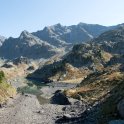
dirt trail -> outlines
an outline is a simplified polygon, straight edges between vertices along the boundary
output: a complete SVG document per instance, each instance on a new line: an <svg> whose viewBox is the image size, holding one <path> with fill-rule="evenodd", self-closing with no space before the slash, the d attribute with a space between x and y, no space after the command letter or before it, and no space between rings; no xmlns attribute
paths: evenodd
<svg viewBox="0 0 124 124"><path fill-rule="evenodd" d="M19 95L13 100L11 100L6 107L0 109L0 124L53 124L54 122L55 117L56 119L56 114L57 112L60 113L62 112L62 108L63 106L52 105L50 104L40 105L36 97L37 96L31 95L25 96Z"/></svg>

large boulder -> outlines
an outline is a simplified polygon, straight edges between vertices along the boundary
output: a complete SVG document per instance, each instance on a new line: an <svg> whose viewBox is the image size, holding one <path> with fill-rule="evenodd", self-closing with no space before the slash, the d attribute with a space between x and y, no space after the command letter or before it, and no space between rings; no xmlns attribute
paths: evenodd
<svg viewBox="0 0 124 124"><path fill-rule="evenodd" d="M110 121L109 124L124 124L124 120L112 120L114 121Z"/></svg>
<svg viewBox="0 0 124 124"><path fill-rule="evenodd" d="M70 105L70 103L67 97L62 91L57 91L59 92L56 91L54 95L51 99L51 103L55 104L64 105Z"/></svg>
<svg viewBox="0 0 124 124"><path fill-rule="evenodd" d="M121 117L124 118L124 99L120 101L117 106L118 111Z"/></svg>

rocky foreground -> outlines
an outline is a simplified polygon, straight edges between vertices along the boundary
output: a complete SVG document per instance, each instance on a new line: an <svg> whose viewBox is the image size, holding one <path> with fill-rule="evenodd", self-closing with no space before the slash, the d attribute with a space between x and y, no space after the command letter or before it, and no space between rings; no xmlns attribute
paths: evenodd
<svg viewBox="0 0 124 124"><path fill-rule="evenodd" d="M68 121L64 121L63 123L71 123L70 119L73 118L78 118L85 109L85 106L79 103L70 105L63 105L51 104L50 102L42 102L46 97L47 99L50 97L54 95L55 94L53 94L55 90L59 90L61 88L68 88L64 85L58 86L56 85L54 89L53 86L44 87L41 89L39 89L43 92L42 96L43 96L44 99L41 99L42 97L40 99L40 102L36 95L26 94L19 94L14 98L9 100L9 102L4 107L0 108L0 123L3 124L47 124L62 123L61 120L63 121L63 119ZM46 91L50 93L46 95ZM71 86L67 85L69 88L73 86ZM76 101L72 101L73 103ZM59 120L61 121L56 121ZM73 121L75 121L74 119Z"/></svg>
<svg viewBox="0 0 124 124"><path fill-rule="evenodd" d="M50 104L40 105L36 97L37 96L31 95L25 96L19 95L14 99L5 107L0 109L0 122L4 124L50 124L54 123L54 119L56 118L56 113L60 113L62 112L62 108L63 106L52 105Z"/></svg>

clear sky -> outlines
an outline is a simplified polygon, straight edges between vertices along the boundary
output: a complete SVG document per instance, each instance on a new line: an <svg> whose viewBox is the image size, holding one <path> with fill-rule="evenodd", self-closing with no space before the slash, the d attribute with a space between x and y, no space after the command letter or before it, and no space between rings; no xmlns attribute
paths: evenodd
<svg viewBox="0 0 124 124"><path fill-rule="evenodd" d="M0 35L6 36L7 37L11 36L16 37L18 37L22 30L27 30L30 32L40 30L45 26L52 25L57 23L61 23L63 25L69 25L76 24L80 22L96 24L109 25L113 25L121 23L124 23L124 0L0 0Z"/></svg>

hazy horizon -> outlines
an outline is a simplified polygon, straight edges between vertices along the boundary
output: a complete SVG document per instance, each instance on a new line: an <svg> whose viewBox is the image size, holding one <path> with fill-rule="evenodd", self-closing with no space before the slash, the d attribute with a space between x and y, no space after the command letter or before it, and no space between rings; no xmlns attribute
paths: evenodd
<svg viewBox="0 0 124 124"><path fill-rule="evenodd" d="M40 0L20 0L22 1L16 0L11 1L7 0L3 0L5 1L0 1L0 12L1 16L0 31L0 35L7 37L18 37L23 30L28 30L26 31L32 32L43 29L46 25L47 26L53 25L59 23L63 25L69 26L70 25L75 25L81 22L91 24L98 24L106 26L116 25L119 24L124 23L124 19L123 15L124 9L123 4L124 6L124 1L122 0L114 0L116 1L110 0L95 0L91 2L90 0L77 0L79 1L71 0L64 0L60 1L56 0L52 1L44 0L46 1Z"/></svg>

